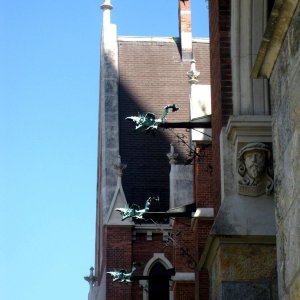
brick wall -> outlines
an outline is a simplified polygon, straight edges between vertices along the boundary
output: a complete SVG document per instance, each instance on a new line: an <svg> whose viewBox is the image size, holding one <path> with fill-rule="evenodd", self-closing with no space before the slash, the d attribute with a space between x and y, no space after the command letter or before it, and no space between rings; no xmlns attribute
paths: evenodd
<svg viewBox="0 0 300 300"><path fill-rule="evenodd" d="M184 282L180 283L180 282L176 284L176 289L174 293L174 300L193 300L195 299L194 292L194 283L186 282Z"/></svg>
<svg viewBox="0 0 300 300"><path fill-rule="evenodd" d="M176 218L173 228L174 235L176 242L173 248L174 250L174 259L175 267L177 272L193 272L195 265L195 242L193 233L190 228L191 220L190 218Z"/></svg>
<svg viewBox="0 0 300 300"><path fill-rule="evenodd" d="M132 264L132 231L131 227L106 226L106 233L108 237L113 237L106 240L107 249L106 254L106 271L113 271L117 269L122 269L131 270ZM107 293L106 300L131 300L131 284L126 285L126 284L117 282L113 282L111 277L107 274L106 279L107 289Z"/></svg>
<svg viewBox="0 0 300 300"><path fill-rule="evenodd" d="M232 113L232 93L231 70L230 45L230 15L231 9L230 4L231 0L209 0L210 42L211 77L212 105L212 109L213 113L212 118L212 128L213 140L212 144L213 148L212 152L213 162L213 177L214 183L213 196L216 202L215 208L219 208L221 184L220 179L220 148L219 137L222 126L226 125L229 117Z"/></svg>
<svg viewBox="0 0 300 300"><path fill-rule="evenodd" d="M213 196L213 169L212 144L198 144L196 150L198 154L195 160L194 165L194 194L196 206L200 208L215 208L215 199ZM195 248L196 250L195 255L196 261L199 261L212 225L214 221L198 220L194 232ZM209 300L209 281L207 272L196 272L195 275L195 299L200 300Z"/></svg>
<svg viewBox="0 0 300 300"><path fill-rule="evenodd" d="M152 234L152 240L147 240L146 233L140 233L136 235L136 239L133 243L133 254L132 258L137 264L137 270L135 275L139 276L143 275L144 268L148 262L153 256L154 253L164 253L166 258L173 264L173 251L171 247L166 247L165 241L163 241L163 237L162 233L158 232ZM142 299L143 292L143 288L139 284L137 281L132 284L132 300L138 300Z"/></svg>

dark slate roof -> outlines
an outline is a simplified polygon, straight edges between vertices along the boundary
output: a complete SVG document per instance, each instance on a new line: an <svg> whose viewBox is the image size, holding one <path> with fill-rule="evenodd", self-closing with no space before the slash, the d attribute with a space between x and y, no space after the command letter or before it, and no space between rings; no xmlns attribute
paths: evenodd
<svg viewBox="0 0 300 300"><path fill-rule="evenodd" d="M119 63L119 115L120 137L120 152L122 161L128 165L122 178L123 188L128 202L143 206L146 199L150 196L160 196L160 206L157 210L164 211L168 209L169 197L169 177L170 165L166 155L170 148L170 143L174 143L177 151L182 160L187 159L188 147L178 144L178 140L171 131L167 129L158 131L155 136L147 135L143 132L134 132L134 124L124 119L129 116L135 115L139 112L154 112L158 118L164 105L176 103L180 108L178 112L168 114L168 121L189 121L189 99L190 87L186 73L190 70L190 62L182 62L177 41L171 38L122 38L118 39ZM210 84L209 59L209 42L193 42L193 48L197 71L201 72L199 79L200 84ZM175 129L177 133L184 134L188 139L189 133L184 130Z"/></svg>

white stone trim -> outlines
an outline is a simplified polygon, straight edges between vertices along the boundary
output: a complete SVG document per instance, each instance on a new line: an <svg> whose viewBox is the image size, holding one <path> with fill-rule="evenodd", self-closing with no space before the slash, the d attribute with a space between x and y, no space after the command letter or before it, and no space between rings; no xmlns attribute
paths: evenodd
<svg viewBox="0 0 300 300"><path fill-rule="evenodd" d="M172 276L172 280L175 281L195 281L195 273L193 272L176 272L175 276Z"/></svg>
<svg viewBox="0 0 300 300"><path fill-rule="evenodd" d="M122 226L129 225L133 226L135 222L132 222L131 218L125 219L127 220L122 221L122 217L119 212L114 211L117 208L123 208L128 206L121 182L121 176L118 176L117 183L117 185L114 196L112 201L107 215L104 224L111 225L117 225Z"/></svg>
<svg viewBox="0 0 300 300"><path fill-rule="evenodd" d="M195 218L203 219L212 218L214 217L214 208L197 208L196 212L194 213L193 213L192 217Z"/></svg>
<svg viewBox="0 0 300 300"><path fill-rule="evenodd" d="M185 51L192 51L192 33L190 32L181 32L181 42L182 50Z"/></svg>

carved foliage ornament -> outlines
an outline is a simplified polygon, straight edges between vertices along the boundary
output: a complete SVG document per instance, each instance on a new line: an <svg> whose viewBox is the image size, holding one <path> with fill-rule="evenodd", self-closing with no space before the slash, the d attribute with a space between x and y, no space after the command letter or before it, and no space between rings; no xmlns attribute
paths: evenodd
<svg viewBox="0 0 300 300"><path fill-rule="evenodd" d="M273 182L273 173L271 151L267 145L263 143L250 143L245 146L241 148L238 154L238 172L240 176L238 183L238 192L243 195L256 197L265 194L270 195L273 190L274 185Z"/></svg>

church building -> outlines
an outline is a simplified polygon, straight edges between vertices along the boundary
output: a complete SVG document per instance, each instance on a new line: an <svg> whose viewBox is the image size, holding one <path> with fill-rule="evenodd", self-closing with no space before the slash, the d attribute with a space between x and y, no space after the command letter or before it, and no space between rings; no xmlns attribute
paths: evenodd
<svg viewBox="0 0 300 300"><path fill-rule="evenodd" d="M111 24L112 2L105 0L101 6L103 14L101 57L98 170L95 268L86 279L90 284L89 300L139 299L188 300L300 300L300 233L299 229L300 207L300 128L300 0L208 0L210 38L192 38L191 20L191 0L178 0L178 37L135 37L117 36L117 25Z"/></svg>
<svg viewBox="0 0 300 300"><path fill-rule="evenodd" d="M202 299L207 299L208 291L208 271L197 271L197 262L212 223L214 211L209 188L204 191L202 186L194 183L195 174L204 174L208 186L211 175L210 81L209 38L192 38L190 1L178 1L178 37L140 37L118 36L116 24L110 24L113 5L110 0L105 0L101 6L103 18L101 48L99 134L96 233L96 251L95 272L86 278L90 284L89 300L150 299L194 299L195 294L202 293ZM130 282L116 276L121 273L130 275ZM147 118L148 126L141 125L141 118ZM131 212L148 212L132 217ZM201 227L203 232L199 235L197 230ZM199 277L203 278L199 286ZM199 127L203 123L204 128Z"/></svg>

